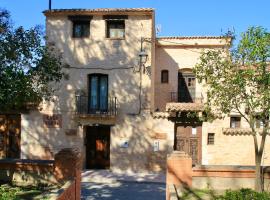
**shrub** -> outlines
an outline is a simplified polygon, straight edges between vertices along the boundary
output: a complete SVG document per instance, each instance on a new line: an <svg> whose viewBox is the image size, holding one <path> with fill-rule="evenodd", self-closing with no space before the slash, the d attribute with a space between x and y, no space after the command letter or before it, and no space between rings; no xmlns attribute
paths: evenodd
<svg viewBox="0 0 270 200"><path fill-rule="evenodd" d="M19 191L18 188L11 188L5 185L1 185L0 188L0 200L12 200L16 199L16 193Z"/></svg>
<svg viewBox="0 0 270 200"><path fill-rule="evenodd" d="M270 193L266 192L264 192L260 193L253 190L246 188L245 188L238 190L234 191L230 190L227 190L224 195L218 197L217 200L270 200Z"/></svg>

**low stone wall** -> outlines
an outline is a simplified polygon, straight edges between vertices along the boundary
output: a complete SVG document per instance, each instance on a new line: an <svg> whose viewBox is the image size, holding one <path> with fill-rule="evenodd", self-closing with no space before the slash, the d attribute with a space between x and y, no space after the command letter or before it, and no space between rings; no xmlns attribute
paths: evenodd
<svg viewBox="0 0 270 200"><path fill-rule="evenodd" d="M0 162L0 181L3 182L7 182L12 183L16 185L23 186L32 185L36 186L41 185L49 185L56 184L57 182L54 175L54 161L52 160L31 160L11 159L1 159Z"/></svg>
<svg viewBox="0 0 270 200"><path fill-rule="evenodd" d="M170 155L168 155L167 161L166 196L167 200L171 198L171 191L172 185L178 188L182 188L187 189L191 188L196 189L211 189L221 191L228 189L250 188L254 190L255 182L255 166L220 166L216 165L208 166L197 166L192 168L192 160L188 155L183 152L174 152ZM270 172L269 167L264 167L263 171L264 173L264 186L266 190L270 191Z"/></svg>
<svg viewBox="0 0 270 200"><path fill-rule="evenodd" d="M81 192L81 179L82 157L80 151L77 149L71 149L67 148L62 150L56 154L54 160L34 160L12 159L4 159L0 160L0 181L12 183L16 185L22 186L33 185L31 186L48 185L58 185L60 189L57 189L48 193L42 195L36 198L42 199L46 197L46 199L69 200L80 200Z"/></svg>
<svg viewBox="0 0 270 200"><path fill-rule="evenodd" d="M192 187L200 189L207 188L218 190L249 188L254 189L255 183L255 166L200 166L192 169ZM265 189L269 191L269 185L270 181L269 170L265 167L264 174L264 181Z"/></svg>

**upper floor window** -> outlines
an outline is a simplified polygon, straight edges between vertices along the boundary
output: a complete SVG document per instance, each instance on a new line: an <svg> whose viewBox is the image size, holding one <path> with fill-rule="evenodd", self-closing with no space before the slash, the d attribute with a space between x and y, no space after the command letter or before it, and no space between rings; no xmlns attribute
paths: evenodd
<svg viewBox="0 0 270 200"><path fill-rule="evenodd" d="M167 70L162 70L161 73L161 83L168 83L169 81L169 71Z"/></svg>
<svg viewBox="0 0 270 200"><path fill-rule="evenodd" d="M121 39L125 37L125 21L123 20L108 20L107 23L107 38L119 38Z"/></svg>
<svg viewBox="0 0 270 200"><path fill-rule="evenodd" d="M92 16L84 15L77 15L73 16L68 16L68 19L72 21L73 25L72 30L72 37L77 38L89 37L90 33L90 22L92 18Z"/></svg>
<svg viewBox="0 0 270 200"><path fill-rule="evenodd" d="M73 24L73 37L76 38L89 37L90 33L90 22L88 21L74 21Z"/></svg>
<svg viewBox="0 0 270 200"><path fill-rule="evenodd" d="M214 145L215 141L215 134L213 133L208 133L207 142L208 145Z"/></svg>
<svg viewBox="0 0 270 200"><path fill-rule="evenodd" d="M230 128L240 128L241 117L231 117L230 120Z"/></svg>

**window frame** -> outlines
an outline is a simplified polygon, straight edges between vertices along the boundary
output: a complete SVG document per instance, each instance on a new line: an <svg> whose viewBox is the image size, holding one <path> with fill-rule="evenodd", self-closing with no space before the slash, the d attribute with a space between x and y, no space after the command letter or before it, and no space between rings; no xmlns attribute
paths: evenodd
<svg viewBox="0 0 270 200"><path fill-rule="evenodd" d="M90 24L91 20L87 21L89 20L78 20L80 19L72 21L72 37L75 38L88 38L90 35ZM75 27L77 26L81 26L81 29L80 36L76 36L75 31ZM85 29L83 32L83 27L86 26L87 26L87 31L85 35L84 32L85 34Z"/></svg>
<svg viewBox="0 0 270 200"><path fill-rule="evenodd" d="M231 116L230 119L230 128L241 128L241 117L239 116ZM235 124L233 127L233 122ZM233 119L235 120L232 120ZM240 120L237 120L238 119Z"/></svg>
<svg viewBox="0 0 270 200"><path fill-rule="evenodd" d="M169 83L169 70L163 69L165 70L161 70L161 83Z"/></svg>
<svg viewBox="0 0 270 200"><path fill-rule="evenodd" d="M207 145L214 145L215 143L215 133L208 133L207 138ZM210 137L211 136L213 137Z"/></svg>
<svg viewBox="0 0 270 200"><path fill-rule="evenodd" d="M109 39L125 39L126 33L126 27L125 20L123 19L116 19L114 20L106 20L106 38ZM123 28L122 29L120 28L115 28L115 29L123 30L123 37L111 37L110 34L110 28L109 26L113 24L114 24L114 23L119 25L121 24L119 23L123 23L121 25L123 25Z"/></svg>

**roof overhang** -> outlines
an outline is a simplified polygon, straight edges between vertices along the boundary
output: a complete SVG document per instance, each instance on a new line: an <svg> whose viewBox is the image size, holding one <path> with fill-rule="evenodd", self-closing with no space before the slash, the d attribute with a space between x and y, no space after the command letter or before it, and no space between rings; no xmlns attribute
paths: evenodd
<svg viewBox="0 0 270 200"><path fill-rule="evenodd" d="M48 17L48 16L69 15L151 15L149 16L153 15L154 11L154 9L152 8L103 8L99 9L55 9L47 10L43 11L44 15Z"/></svg>

